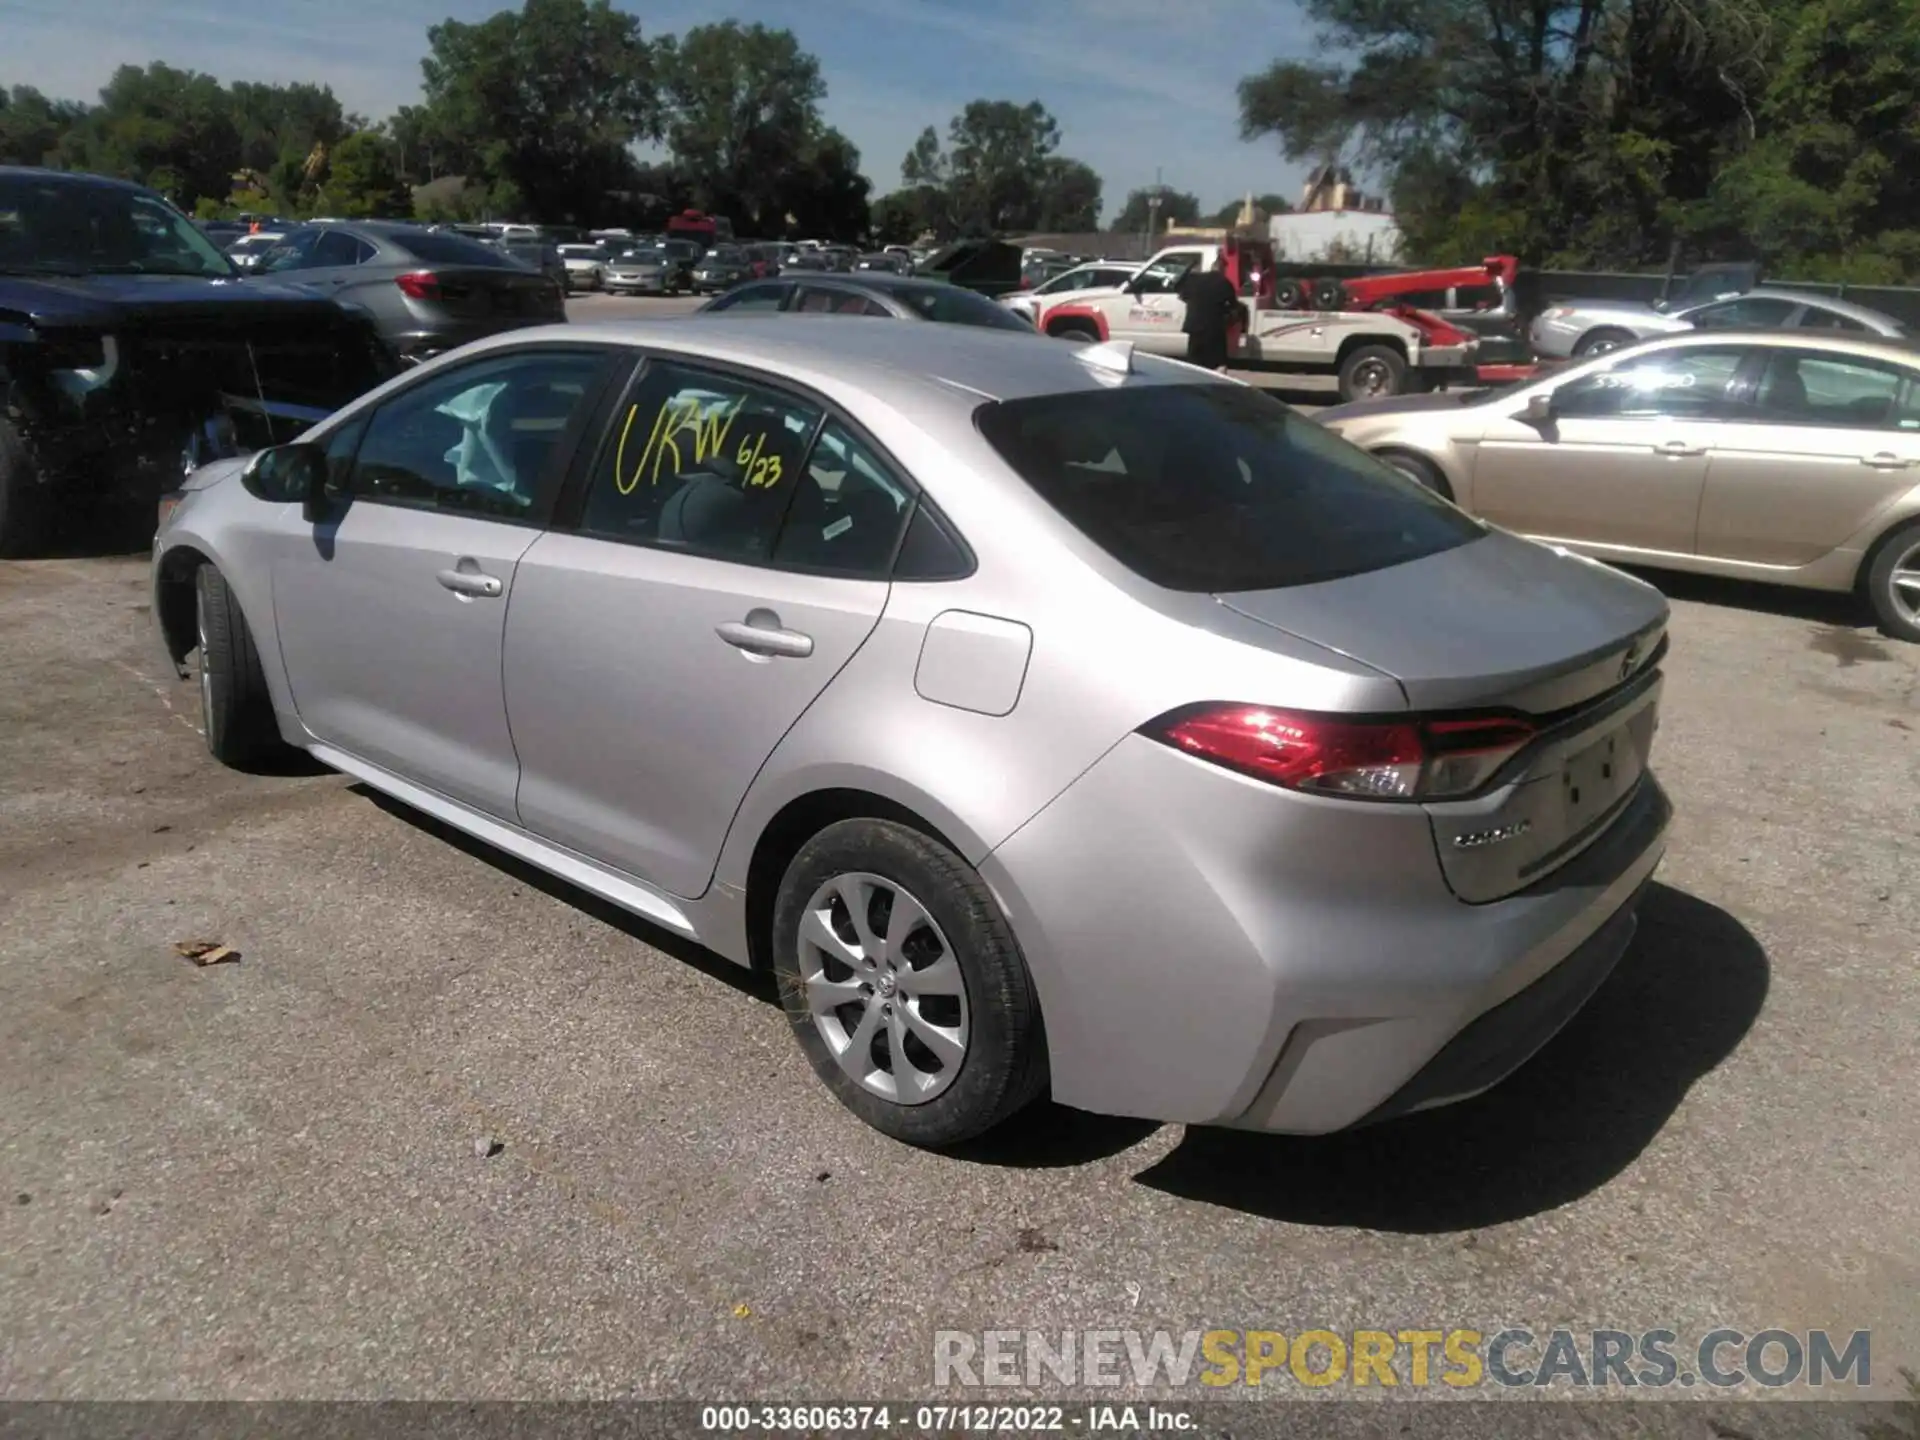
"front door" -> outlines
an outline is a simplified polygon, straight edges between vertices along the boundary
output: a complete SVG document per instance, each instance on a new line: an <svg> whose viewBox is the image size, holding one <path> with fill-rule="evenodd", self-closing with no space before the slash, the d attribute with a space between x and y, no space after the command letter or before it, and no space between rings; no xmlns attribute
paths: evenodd
<svg viewBox="0 0 1920 1440"><path fill-rule="evenodd" d="M1520 403L1493 408L1474 461L1471 508L1488 521L1523 534L1650 556L1693 553L1700 505L1712 451L1726 428L1729 388L1747 351L1736 346L1666 350L1632 357L1574 375L1554 389L1554 419L1536 423L1521 418Z"/></svg>
<svg viewBox="0 0 1920 1440"><path fill-rule="evenodd" d="M335 515L282 552L273 575L275 621L294 702L304 724L319 740L434 791L509 819L518 775L501 688L502 635L518 562L538 534L578 425L609 361L606 350L529 350L458 366L395 394L367 420L352 466L347 499Z"/></svg>
<svg viewBox="0 0 1920 1440"><path fill-rule="evenodd" d="M682 897L705 891L729 826L753 779L785 734L867 639L886 604L891 557L909 509L907 492L869 446L811 402L768 383L682 364L651 362L620 407L580 497L521 561L505 639L505 691L521 767L518 818L536 834Z"/></svg>
<svg viewBox="0 0 1920 1440"><path fill-rule="evenodd" d="M1753 406L1745 422L1726 426L1726 436L1715 445L1700 515L1699 550L1702 555L1756 564L1795 567L1815 561L1856 536L1879 511L1920 482L1920 375L1889 361L1814 351L1772 350L1755 385Z"/></svg>
<svg viewBox="0 0 1920 1440"><path fill-rule="evenodd" d="M1134 277L1127 291L1102 306L1107 316L1110 339L1131 341L1142 351L1184 357L1188 346L1183 327L1187 308L1177 292L1180 281L1206 258L1201 250L1177 250L1163 253Z"/></svg>

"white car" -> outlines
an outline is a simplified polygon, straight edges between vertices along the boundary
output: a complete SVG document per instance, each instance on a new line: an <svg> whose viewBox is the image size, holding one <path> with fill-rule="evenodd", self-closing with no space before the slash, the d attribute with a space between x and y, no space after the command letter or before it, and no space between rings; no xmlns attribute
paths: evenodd
<svg viewBox="0 0 1920 1440"><path fill-rule="evenodd" d="M1033 289L1002 296L1000 303L1033 321L1041 307L1050 300L1072 292L1096 288L1121 286L1141 269L1140 262L1099 261L1079 266L1054 277Z"/></svg>
<svg viewBox="0 0 1920 1440"><path fill-rule="evenodd" d="M612 259L612 253L607 247L599 245L571 244L557 247L566 271L566 288L570 291L578 289L595 290L603 288L607 269Z"/></svg>

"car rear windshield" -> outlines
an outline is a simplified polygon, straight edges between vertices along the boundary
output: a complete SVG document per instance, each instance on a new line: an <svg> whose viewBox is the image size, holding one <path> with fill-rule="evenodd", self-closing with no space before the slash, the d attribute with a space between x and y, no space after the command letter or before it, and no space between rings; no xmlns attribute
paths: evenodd
<svg viewBox="0 0 1920 1440"><path fill-rule="evenodd" d="M960 324L1033 333L1032 325L1015 313L968 289L942 284L876 286L885 294L911 308L925 319L939 323Z"/></svg>
<svg viewBox="0 0 1920 1440"><path fill-rule="evenodd" d="M509 256L478 241L454 233L421 231L417 232L390 232L385 238L397 248L425 263L503 268L514 264Z"/></svg>
<svg viewBox="0 0 1920 1440"><path fill-rule="evenodd" d="M1139 386L994 402L977 411L976 424L993 448L1062 516L1119 562L1154 585L1183 592L1243 592L1310 584L1386 568L1463 545L1487 533L1478 521L1252 386L1216 384Z"/></svg>

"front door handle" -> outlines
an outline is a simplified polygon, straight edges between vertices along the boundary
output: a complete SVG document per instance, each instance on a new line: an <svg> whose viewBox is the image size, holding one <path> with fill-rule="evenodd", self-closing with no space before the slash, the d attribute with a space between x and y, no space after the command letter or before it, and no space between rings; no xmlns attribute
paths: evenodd
<svg viewBox="0 0 1920 1440"><path fill-rule="evenodd" d="M1867 466L1879 469L1892 469L1907 468L1911 462L1907 459L1889 452L1879 452L1862 458L1862 463Z"/></svg>
<svg viewBox="0 0 1920 1440"><path fill-rule="evenodd" d="M745 622L727 622L716 627L716 633L726 643L751 654L792 658L807 658L813 653L814 643L810 636L781 627L777 616L767 611L757 610L749 614Z"/></svg>
<svg viewBox="0 0 1920 1440"><path fill-rule="evenodd" d="M496 577L473 571L453 569L438 572L436 578L441 586L457 594L472 597L497 598L502 595L504 588L502 582Z"/></svg>
<svg viewBox="0 0 1920 1440"><path fill-rule="evenodd" d="M1705 448L1688 444L1682 441L1670 441L1655 447L1656 453L1666 456L1679 457L1691 457L1705 454Z"/></svg>

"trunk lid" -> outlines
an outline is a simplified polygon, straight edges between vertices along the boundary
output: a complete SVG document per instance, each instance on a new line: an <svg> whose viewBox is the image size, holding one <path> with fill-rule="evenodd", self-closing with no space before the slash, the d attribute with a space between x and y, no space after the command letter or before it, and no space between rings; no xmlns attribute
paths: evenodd
<svg viewBox="0 0 1920 1440"><path fill-rule="evenodd" d="M512 318L528 320L558 319L564 312L554 281L543 275L518 267L440 266L430 267L438 286L438 299L417 302L451 318L463 321L487 321Z"/></svg>
<svg viewBox="0 0 1920 1440"><path fill-rule="evenodd" d="M1645 776L1657 715L1669 607L1657 589L1608 568L1496 530L1483 539L1412 562L1322 584L1216 597L1233 611L1377 668L1397 680L1412 711L1427 716L1472 712L1520 713L1537 725L1537 734L1477 796L1426 805L1443 871L1458 897L1475 904L1496 900L1536 883L1596 841L1627 808Z"/></svg>

